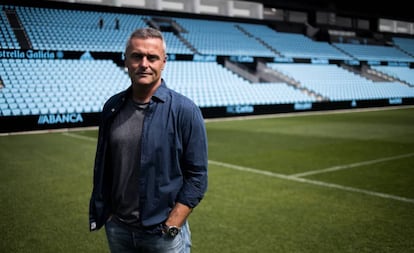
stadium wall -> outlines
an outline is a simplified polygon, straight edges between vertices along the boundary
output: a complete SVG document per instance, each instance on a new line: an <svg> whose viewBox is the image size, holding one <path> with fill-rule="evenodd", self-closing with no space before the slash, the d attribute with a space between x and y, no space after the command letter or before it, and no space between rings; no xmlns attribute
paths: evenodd
<svg viewBox="0 0 414 253"><path fill-rule="evenodd" d="M382 107L402 105L414 105L414 98L404 98L402 99L360 100L356 101L321 102L313 103L301 103L273 105L239 105L223 107L217 107L201 108L203 115L205 119L233 117L257 115L264 115L285 113L300 112L325 111L330 110L352 109ZM69 113L65 114L34 115L26 116L16 116L0 117L0 133L58 129L97 126L100 120L100 113Z"/></svg>

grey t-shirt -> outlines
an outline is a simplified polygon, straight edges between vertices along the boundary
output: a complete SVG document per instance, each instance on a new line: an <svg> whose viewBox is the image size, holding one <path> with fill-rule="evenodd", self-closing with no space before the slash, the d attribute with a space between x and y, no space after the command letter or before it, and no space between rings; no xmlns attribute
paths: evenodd
<svg viewBox="0 0 414 253"><path fill-rule="evenodd" d="M110 143L111 165L113 176L112 201L113 213L117 219L126 224L134 226L139 226L139 187L138 183L140 164L141 139L142 127L144 117L145 109L148 104L141 104L135 103L132 99L128 99L126 104L115 118L110 130Z"/></svg>

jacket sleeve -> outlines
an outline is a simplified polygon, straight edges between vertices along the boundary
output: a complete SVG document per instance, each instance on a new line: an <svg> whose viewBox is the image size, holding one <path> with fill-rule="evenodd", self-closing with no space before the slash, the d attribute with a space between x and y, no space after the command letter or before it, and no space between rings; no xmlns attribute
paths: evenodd
<svg viewBox="0 0 414 253"><path fill-rule="evenodd" d="M108 119L114 111L113 109L120 104L120 99L123 93L120 93L110 98L105 104L102 110L97 142L93 173L93 186L89 206L89 227L90 231L98 230L103 226L109 215L109 207L108 192L110 188L107 181L105 181L105 170L104 172L106 153L106 131Z"/></svg>
<svg viewBox="0 0 414 253"><path fill-rule="evenodd" d="M100 196L102 196L101 189L102 189L103 179L102 181L103 170L100 165L102 162L102 150L104 141L103 140L103 121L102 118L99 127L98 139L97 142L95 158L93 172L93 180L92 191L90 199L89 208L89 227L90 231L99 230L103 225L100 221L101 214L103 209L103 201Z"/></svg>
<svg viewBox="0 0 414 253"><path fill-rule="evenodd" d="M193 208L198 205L204 196L207 189L208 181L208 149L207 136L203 117L199 108L191 102L189 102L190 106L185 106L185 112L181 122L182 126L183 150L183 156L181 160L182 172L184 177L183 186L178 194L177 201L190 207Z"/></svg>

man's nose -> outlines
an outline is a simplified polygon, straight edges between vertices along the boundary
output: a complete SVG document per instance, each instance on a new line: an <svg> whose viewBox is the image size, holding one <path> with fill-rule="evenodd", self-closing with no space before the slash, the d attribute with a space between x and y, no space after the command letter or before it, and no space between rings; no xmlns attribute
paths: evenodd
<svg viewBox="0 0 414 253"><path fill-rule="evenodd" d="M140 62L140 66L142 67L146 67L144 68L148 67L149 63L148 59L145 55L144 58L143 56Z"/></svg>

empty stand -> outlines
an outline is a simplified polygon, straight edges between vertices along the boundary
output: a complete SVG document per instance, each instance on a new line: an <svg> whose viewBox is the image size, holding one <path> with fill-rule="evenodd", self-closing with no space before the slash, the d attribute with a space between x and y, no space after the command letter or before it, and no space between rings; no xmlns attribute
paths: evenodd
<svg viewBox="0 0 414 253"><path fill-rule="evenodd" d="M31 59L15 57L3 57L0 61L0 116L15 116L69 113L98 113L109 96L126 88L131 83L127 74L115 59L94 59L93 53L119 55L123 53L127 39L132 30L151 25L162 29L167 45L167 51L172 57L168 60L164 74L168 86L189 97L201 108L247 105L277 105L326 101L370 100L400 98L414 98L414 74L409 65L414 62L414 39L393 37L393 45L378 45L333 43L315 40L302 34L281 32L264 24L215 20L168 17L157 17L145 15L81 10L0 5L0 46L6 52L22 49L8 17L11 13L20 23L32 50L76 52L83 56L87 51L89 56L78 59ZM402 63L406 66L370 65L371 69L389 77L388 81L375 82L338 66L337 61L369 61ZM265 64L264 72L276 73L284 78L264 82L259 77L248 80L240 76L255 75L255 65L259 57ZM247 64L238 63L239 71L245 71L246 75L239 75L222 65L224 57L228 62L234 56L249 57L253 60ZM326 64L311 64L313 59L324 59ZM292 63L279 63L277 59L289 59ZM192 56L201 56L196 62Z"/></svg>
<svg viewBox="0 0 414 253"><path fill-rule="evenodd" d="M382 62L380 61L397 62L414 62L414 58L395 47L389 46L376 45L358 44L332 43L333 45L342 50L348 53L358 60L363 61L377 61Z"/></svg>
<svg viewBox="0 0 414 253"><path fill-rule="evenodd" d="M0 95L1 101L5 102L1 107L1 115L35 115L40 114L98 112L102 109L103 102L111 95L125 88L129 85L129 79L124 70L116 65L110 60L45 60L11 59L7 60L3 59L0 62L0 66L4 71L1 76L5 85L1 90Z"/></svg>
<svg viewBox="0 0 414 253"><path fill-rule="evenodd" d="M398 82L374 82L365 78L335 65L319 64L321 65L311 64L297 64L269 63L268 66L273 69L281 72L293 78L299 82L301 86L322 96L331 101L361 100L374 99L402 98L409 97L414 97L414 89Z"/></svg>

